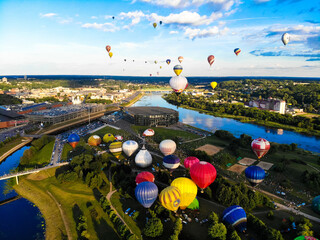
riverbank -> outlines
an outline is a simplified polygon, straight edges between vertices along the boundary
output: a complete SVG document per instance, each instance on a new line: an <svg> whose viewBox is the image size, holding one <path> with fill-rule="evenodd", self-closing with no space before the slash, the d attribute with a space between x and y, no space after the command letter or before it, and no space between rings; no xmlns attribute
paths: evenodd
<svg viewBox="0 0 320 240"><path fill-rule="evenodd" d="M124 104L121 104L122 107L129 107L131 106L138 101L143 97L145 93L143 92L141 92L129 102Z"/></svg>
<svg viewBox="0 0 320 240"><path fill-rule="evenodd" d="M16 139L13 141L8 143L4 146L0 148L0 163L6 159L9 156L19 149L30 143L33 139L34 138L25 138L21 137L21 138Z"/></svg>

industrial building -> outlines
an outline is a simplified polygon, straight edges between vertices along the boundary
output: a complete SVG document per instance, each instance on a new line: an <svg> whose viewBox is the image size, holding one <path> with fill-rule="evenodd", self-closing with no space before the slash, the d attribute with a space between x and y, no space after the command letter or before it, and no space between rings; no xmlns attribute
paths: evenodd
<svg viewBox="0 0 320 240"><path fill-rule="evenodd" d="M277 112L281 114L285 114L286 112L286 102L283 100L281 100L269 98L266 100L253 100L249 102L249 106L252 107L256 107L260 109L272 111Z"/></svg>
<svg viewBox="0 0 320 240"><path fill-rule="evenodd" d="M25 116L19 114L13 111L0 108L0 129L3 128L11 127L23 124L28 122L28 121L25 117Z"/></svg>
<svg viewBox="0 0 320 240"><path fill-rule="evenodd" d="M155 127L158 126L168 126L177 123L179 120L179 112L176 111L172 109L160 107L129 107L131 108L126 108L123 110L127 119L132 123L136 125L145 126Z"/></svg>

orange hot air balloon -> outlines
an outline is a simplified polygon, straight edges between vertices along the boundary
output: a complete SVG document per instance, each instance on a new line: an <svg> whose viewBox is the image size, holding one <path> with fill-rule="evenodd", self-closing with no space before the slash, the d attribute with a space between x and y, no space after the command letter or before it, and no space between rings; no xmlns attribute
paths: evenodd
<svg viewBox="0 0 320 240"><path fill-rule="evenodd" d="M180 63L185 59L181 56L179 56L178 59L178 60Z"/></svg>
<svg viewBox="0 0 320 240"><path fill-rule="evenodd" d="M208 56L207 61L208 59L208 63L210 64L210 67L214 62L215 59L213 55L209 55L211 56Z"/></svg>
<svg viewBox="0 0 320 240"><path fill-rule="evenodd" d="M107 52L110 52L111 48L111 46L107 45L106 48Z"/></svg>

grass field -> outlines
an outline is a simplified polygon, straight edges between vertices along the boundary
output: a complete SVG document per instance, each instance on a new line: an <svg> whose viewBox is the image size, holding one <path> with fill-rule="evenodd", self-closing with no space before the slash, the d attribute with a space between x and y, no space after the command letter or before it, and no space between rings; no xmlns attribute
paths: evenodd
<svg viewBox="0 0 320 240"><path fill-rule="evenodd" d="M52 169L40 172L41 176L34 176L22 179L19 184L14 187L17 192L37 205L44 216L46 223L46 233L47 239L64 239L66 236L66 231L59 211L54 202L47 192L48 191L56 198L62 208L67 220L67 223L70 227L73 239L79 239L76 227L74 216L81 212L87 218L88 230L91 239L119 239L107 214L103 212L91 189L81 182L72 182L60 184L54 176L55 172L55 169ZM41 181L33 180L31 179L41 179Z"/></svg>
<svg viewBox="0 0 320 240"><path fill-rule="evenodd" d="M11 149L23 142L22 140L25 139L21 137L16 139L12 141L11 141L0 148L0 156L1 156L5 153L9 151Z"/></svg>

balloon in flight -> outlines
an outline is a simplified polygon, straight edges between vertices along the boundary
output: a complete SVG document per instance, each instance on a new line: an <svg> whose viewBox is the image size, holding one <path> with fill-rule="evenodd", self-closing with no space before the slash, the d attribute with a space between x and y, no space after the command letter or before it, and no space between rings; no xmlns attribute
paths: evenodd
<svg viewBox="0 0 320 240"><path fill-rule="evenodd" d="M169 186L162 190L160 194L159 195L159 199L162 205L162 206L171 211L177 211L178 207L179 208L181 200L180 201L181 195L180 191L177 187L171 186Z"/></svg>
<svg viewBox="0 0 320 240"><path fill-rule="evenodd" d="M111 46L107 45L106 48L107 52L109 53L111 49Z"/></svg>
<svg viewBox="0 0 320 240"><path fill-rule="evenodd" d="M160 150L164 156L170 155L174 153L176 149L176 143L174 141L170 139L166 139L166 140L161 141L159 145Z"/></svg>
<svg viewBox="0 0 320 240"><path fill-rule="evenodd" d="M263 181L265 177L265 170L258 166L248 166L245 171L245 175L249 182L253 185L257 184Z"/></svg>
<svg viewBox="0 0 320 240"><path fill-rule="evenodd" d="M112 58L113 54L112 52L109 52L109 57Z"/></svg>
<svg viewBox="0 0 320 240"><path fill-rule="evenodd" d="M171 184L171 186L177 187L180 191L181 195L181 199L180 208L183 209L187 208L194 200L197 194L197 187L196 185L191 179L183 177L179 177L179 178L174 179Z"/></svg>
<svg viewBox="0 0 320 240"><path fill-rule="evenodd" d="M80 140L80 136L79 138L78 134L73 133L71 134L70 134L68 138L68 143L73 147L71 148L75 148L79 142Z"/></svg>
<svg viewBox="0 0 320 240"><path fill-rule="evenodd" d="M154 182L155 178L153 174L149 172L145 171L144 171L140 173L136 176L136 177L135 181L137 185L143 182L147 182L146 181L150 182Z"/></svg>
<svg viewBox="0 0 320 240"><path fill-rule="evenodd" d="M257 138L259 139L254 139L251 144L252 149L257 156L259 160L261 158L269 151L270 147L270 143L267 140L262 138Z"/></svg>
<svg viewBox="0 0 320 240"><path fill-rule="evenodd" d="M287 45L289 43L290 39L290 35L288 33L284 33L282 36L282 41L284 45Z"/></svg>
<svg viewBox="0 0 320 240"><path fill-rule="evenodd" d="M138 184L135 190L135 194L136 198L141 205L146 208L150 208L157 198L158 196L158 187L152 182L143 182L139 184Z"/></svg>
<svg viewBox="0 0 320 240"><path fill-rule="evenodd" d="M180 63L185 59L181 56L179 56L178 59L178 60Z"/></svg>
<svg viewBox="0 0 320 240"><path fill-rule="evenodd" d="M174 92L179 93L183 92L187 87L188 86L188 82L186 78L182 76L174 76L176 77L172 77L169 82L170 87L172 88Z"/></svg>
<svg viewBox="0 0 320 240"><path fill-rule="evenodd" d="M247 228L247 219L246 214L243 208L237 205L236 205L226 208L223 212L222 216L222 221L233 226L235 228L241 232L245 232Z"/></svg>
<svg viewBox="0 0 320 240"><path fill-rule="evenodd" d="M211 82L211 84L210 84L213 90L214 89L215 89L217 85L217 82Z"/></svg>
<svg viewBox="0 0 320 240"><path fill-rule="evenodd" d="M207 59L207 60L210 65L211 66L214 62L215 59L213 55L209 55Z"/></svg>
<svg viewBox="0 0 320 240"><path fill-rule="evenodd" d="M153 27L156 28L157 27L157 23L153 23Z"/></svg>
<svg viewBox="0 0 320 240"><path fill-rule="evenodd" d="M125 141L122 146L123 150L124 153L129 157L137 150L139 146L137 142L133 140L127 140L129 141Z"/></svg>
<svg viewBox="0 0 320 240"><path fill-rule="evenodd" d="M166 62L168 65L172 62L171 61L170 59L167 59Z"/></svg>
<svg viewBox="0 0 320 240"><path fill-rule="evenodd" d="M201 188L201 192L203 192L203 189L207 188L209 185L213 183L216 178L217 174L215 167L211 164L207 162L203 161L200 161L200 162L193 164L190 169L190 175L193 181L195 182L197 186Z"/></svg>
<svg viewBox="0 0 320 240"><path fill-rule="evenodd" d="M238 56L241 51L241 49L240 48L236 48L235 50L234 48L234 53Z"/></svg>
<svg viewBox="0 0 320 240"><path fill-rule="evenodd" d="M162 21L158 22L160 23L161 26L163 22Z"/></svg>
<svg viewBox="0 0 320 240"><path fill-rule="evenodd" d="M179 76L181 73L183 69L184 68L180 65L175 65L173 69L176 75Z"/></svg>

